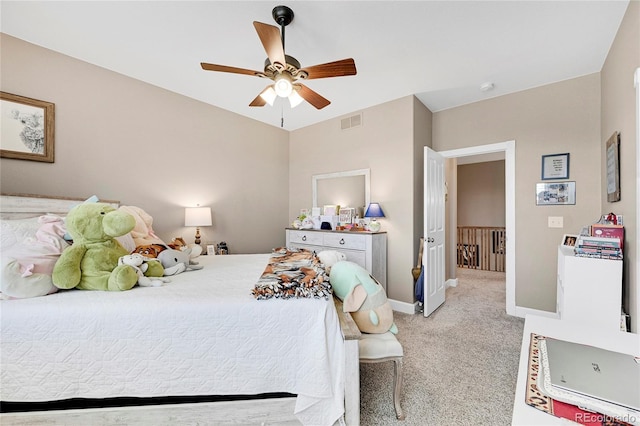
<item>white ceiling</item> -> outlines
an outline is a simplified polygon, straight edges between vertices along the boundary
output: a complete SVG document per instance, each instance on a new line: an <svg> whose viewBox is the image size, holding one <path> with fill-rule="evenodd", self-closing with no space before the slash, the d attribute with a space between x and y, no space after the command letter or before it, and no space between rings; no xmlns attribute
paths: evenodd
<svg viewBox="0 0 640 426"><path fill-rule="evenodd" d="M0 1L0 30L5 33L70 56L275 126L280 126L283 114L285 129L292 130L413 94L433 112L481 100L600 71L628 4L628 0L586 1L200 1L4 1ZM285 47L287 53L297 58L303 67L354 57L358 72L356 76L311 80L305 85L332 101L331 105L319 111L305 103L292 110L286 100L279 99L273 107L254 108L247 106L269 82L252 76L202 71L200 61L262 71L266 54L252 24L253 20L276 25L270 12L279 3L291 7L296 16L286 28ZM480 91L480 85L491 81L496 88L487 92Z"/></svg>

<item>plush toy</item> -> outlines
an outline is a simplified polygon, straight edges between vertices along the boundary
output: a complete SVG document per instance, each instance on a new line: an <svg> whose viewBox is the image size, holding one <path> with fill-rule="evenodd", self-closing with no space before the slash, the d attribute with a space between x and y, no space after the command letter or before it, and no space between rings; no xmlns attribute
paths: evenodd
<svg viewBox="0 0 640 426"><path fill-rule="evenodd" d="M175 275L189 269L196 270L204 268L190 259L191 253L191 248L182 250L167 249L158 254L158 259L162 264L165 276Z"/></svg>
<svg viewBox="0 0 640 426"><path fill-rule="evenodd" d="M135 206L120 206L118 210L122 212L130 214L134 218L135 222L134 228L132 229L131 234L135 243L136 247L144 245L158 244L163 246L167 246L162 239L159 238L155 233L153 229L153 220L152 216L139 207Z"/></svg>
<svg viewBox="0 0 640 426"><path fill-rule="evenodd" d="M134 250L130 252L132 254L137 253L142 255L148 258L157 258L158 254L167 248L166 246L158 244L150 244L144 245L136 246Z"/></svg>
<svg viewBox="0 0 640 426"><path fill-rule="evenodd" d="M173 249L180 250L184 247L187 247L187 243L185 241L182 237L176 237L172 239L171 243L168 244L168 247Z"/></svg>
<svg viewBox="0 0 640 426"><path fill-rule="evenodd" d="M161 286L165 283L170 282L170 279L162 277L157 277L149 278L143 274L149 270L149 264L160 262L158 260L149 258L135 252L134 254L126 255L119 258L118 265L128 265L135 268L138 276L137 284L144 287L156 287Z"/></svg>
<svg viewBox="0 0 640 426"><path fill-rule="evenodd" d="M383 287L362 267L352 262L346 261L340 261L331 266L330 280L334 293L343 303L343 312L350 312L360 331L367 333L384 333L389 331L396 335L398 330L393 320L393 311L388 301Z"/></svg>
<svg viewBox="0 0 640 426"><path fill-rule="evenodd" d="M337 262L346 260L346 255L338 251L332 250L324 250L317 253L317 256L321 262L324 266L328 274L332 266Z"/></svg>
<svg viewBox="0 0 640 426"><path fill-rule="evenodd" d="M64 250L54 267L52 276L54 285L59 288L66 289L74 288L92 290L122 291L131 289L138 282L138 275L136 269L128 265L118 265L119 258L129 253L114 239L131 231L135 225L135 220L130 214L120 211L105 203L90 203L77 205L69 211L66 220L67 229L74 242L72 246ZM158 267L154 267L151 273L155 275L159 272Z"/></svg>

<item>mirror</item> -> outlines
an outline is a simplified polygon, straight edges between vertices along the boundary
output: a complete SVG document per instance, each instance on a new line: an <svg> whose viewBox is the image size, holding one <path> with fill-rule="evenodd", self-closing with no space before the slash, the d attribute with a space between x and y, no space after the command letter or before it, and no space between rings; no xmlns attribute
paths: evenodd
<svg viewBox="0 0 640 426"><path fill-rule="evenodd" d="M312 187L313 207L322 207L325 205L339 205L343 207L349 207L356 208L356 213L362 218L364 214L364 210L370 201L370 169L361 169L357 170L316 175L312 175Z"/></svg>

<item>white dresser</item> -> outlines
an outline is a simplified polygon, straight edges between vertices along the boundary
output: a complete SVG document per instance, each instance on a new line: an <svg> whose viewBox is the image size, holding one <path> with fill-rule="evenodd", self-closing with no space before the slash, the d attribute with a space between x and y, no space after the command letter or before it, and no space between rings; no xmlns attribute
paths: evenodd
<svg viewBox="0 0 640 426"><path fill-rule="evenodd" d="M615 260L579 257L574 256L573 250L558 246L557 305L557 312L561 320L568 320L601 328L620 331L622 296L622 283L623 261Z"/></svg>
<svg viewBox="0 0 640 426"><path fill-rule="evenodd" d="M324 250L335 250L345 254L347 259L363 267L378 280L385 290L387 290L387 236L385 232L374 233L370 232L337 231L323 230L308 230L286 229L286 246L311 250L317 253Z"/></svg>

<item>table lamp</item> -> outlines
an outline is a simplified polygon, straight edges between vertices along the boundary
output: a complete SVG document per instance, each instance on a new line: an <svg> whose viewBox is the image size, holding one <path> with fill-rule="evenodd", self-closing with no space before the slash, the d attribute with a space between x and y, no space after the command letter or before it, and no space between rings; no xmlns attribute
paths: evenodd
<svg viewBox="0 0 640 426"><path fill-rule="evenodd" d="M380 232L381 224L375 219L385 217L384 213L379 203L370 203L367 208L364 217L367 218L371 218L371 221L369 223L369 230L373 232Z"/></svg>
<svg viewBox="0 0 640 426"><path fill-rule="evenodd" d="M196 227L195 244L201 244L200 226L211 226L212 224L211 207L186 207L185 210L185 227Z"/></svg>

